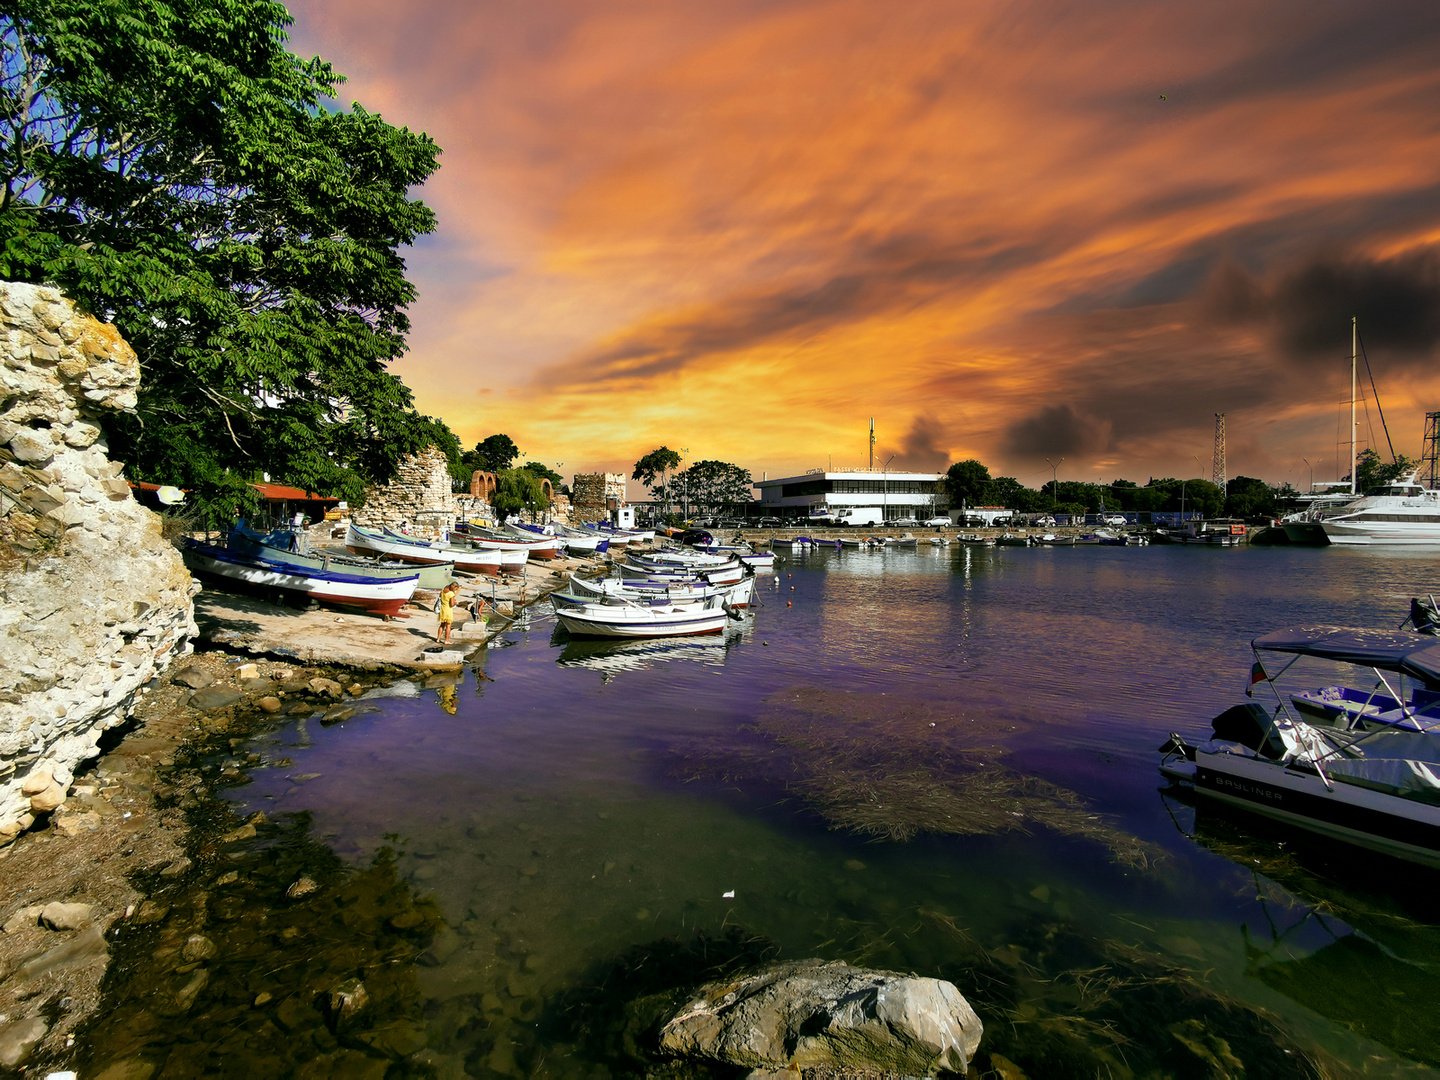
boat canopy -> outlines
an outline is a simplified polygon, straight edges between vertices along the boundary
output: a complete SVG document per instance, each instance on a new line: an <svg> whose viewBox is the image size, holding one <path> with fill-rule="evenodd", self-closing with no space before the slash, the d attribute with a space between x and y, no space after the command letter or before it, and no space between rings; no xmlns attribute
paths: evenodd
<svg viewBox="0 0 1440 1080"><path fill-rule="evenodd" d="M1255 650L1310 656L1398 673L1422 681L1429 689L1440 689L1440 639L1411 632L1323 626L1295 628L1273 632L1253 639L1251 644Z"/></svg>

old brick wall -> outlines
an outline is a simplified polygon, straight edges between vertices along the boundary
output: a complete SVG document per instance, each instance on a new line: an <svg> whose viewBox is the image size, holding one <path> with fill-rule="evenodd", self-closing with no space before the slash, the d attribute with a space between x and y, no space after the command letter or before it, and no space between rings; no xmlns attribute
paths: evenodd
<svg viewBox="0 0 1440 1080"><path fill-rule="evenodd" d="M374 529L384 526L396 529L405 523L415 535L439 536L451 528L460 510L451 489L451 481L446 458L438 448L431 446L417 454L403 459L398 467L396 478L386 485L373 485L367 489L362 506L351 513L356 525Z"/></svg>

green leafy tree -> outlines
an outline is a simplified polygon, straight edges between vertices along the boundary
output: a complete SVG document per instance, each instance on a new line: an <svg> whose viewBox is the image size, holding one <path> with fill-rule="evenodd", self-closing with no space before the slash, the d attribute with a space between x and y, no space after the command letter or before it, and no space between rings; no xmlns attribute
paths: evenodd
<svg viewBox="0 0 1440 1080"><path fill-rule="evenodd" d="M550 481L553 489L558 490L563 479L560 473L539 462L531 461L524 464L522 468L541 479Z"/></svg>
<svg viewBox="0 0 1440 1080"><path fill-rule="evenodd" d="M988 468L976 459L969 459L951 465L947 471L943 484L952 508L964 506L985 505L986 496L991 480Z"/></svg>
<svg viewBox="0 0 1440 1080"><path fill-rule="evenodd" d="M708 460L695 463L672 478L674 493L689 508L707 509L718 512L748 504L752 499L753 483L750 472L730 463Z"/></svg>
<svg viewBox="0 0 1440 1080"><path fill-rule="evenodd" d="M1262 480L1238 475L1227 482L1224 512L1227 516L1246 518L1273 517L1277 511L1277 492Z"/></svg>
<svg viewBox="0 0 1440 1080"><path fill-rule="evenodd" d="M1400 455L1392 462L1384 462L1373 448L1366 448L1357 455L1356 470L1356 490L1363 493L1388 484L1411 473L1416 466L1406 455Z"/></svg>
<svg viewBox="0 0 1440 1080"><path fill-rule="evenodd" d="M405 350L406 309L416 296L397 250L434 229L434 215L409 193L433 174L439 149L429 137L391 126L357 104L341 110L328 105L344 79L320 58L301 60L284 48L289 16L280 4L260 0L7 0L0 16L0 277L56 283L89 312L114 322L142 360L138 410L109 424L110 447L136 477L192 487L198 503L223 505L262 471L310 490L357 498L366 479L388 479L399 457L430 442L427 419L411 410L411 393L386 367Z"/></svg>
<svg viewBox="0 0 1440 1080"><path fill-rule="evenodd" d="M635 463L632 478L646 484L652 498L663 500L664 511L669 512L671 494L669 480L669 472L679 466L682 460L679 453L663 446L650 452Z"/></svg>
<svg viewBox="0 0 1440 1080"><path fill-rule="evenodd" d="M463 460L473 470L492 472L498 474L503 470L508 469L522 453L509 436L504 434L494 434L487 437L476 445L473 450L466 453Z"/></svg>
<svg viewBox="0 0 1440 1080"><path fill-rule="evenodd" d="M537 512L545 508L547 501L539 477L526 469L503 469L498 473L496 490L491 500L498 519L503 522L510 516L525 510Z"/></svg>

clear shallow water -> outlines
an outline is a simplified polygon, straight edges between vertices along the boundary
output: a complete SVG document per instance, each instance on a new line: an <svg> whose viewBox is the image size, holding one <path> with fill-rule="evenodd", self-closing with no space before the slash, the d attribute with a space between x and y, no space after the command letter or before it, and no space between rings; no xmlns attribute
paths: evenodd
<svg viewBox="0 0 1440 1080"><path fill-rule="evenodd" d="M1412 1075L1440 1061L1440 1039L1429 1032L1440 961L1434 876L1397 863L1340 855L1240 818L1219 817L1161 793L1156 749L1170 730L1204 738L1211 717L1239 698L1255 634L1303 623L1396 625L1413 595L1435 589L1436 559L1427 553L1296 549L951 549L823 553L783 561L756 592L764 607L723 640L612 644L568 643L539 611L453 686L370 702L375 711L330 728L293 724L258 742L256 750L293 761L230 793L248 811L309 814L313 833L356 868L394 844L399 875L433 898L446 924L419 973L430 1050L473 1073L587 1075L595 1054L556 1017L567 999L628 950L735 934L787 959L817 955L956 978L986 1016L975 960L1051 978L1099 963L1183 966L1201 987L1267 1010L1289 1034L1367 1075ZM902 843L827 827L836 817L805 783L845 756L847 780L896 770L896 760L943 761L951 749L1079 795L1082 814L1139 843L1144 859L1120 858L1103 833L1038 827L1023 802L1013 827L997 835L921 835ZM1093 1004L1036 994L1004 1003L1006 1020L1042 1034ZM1058 930L1080 942L1071 966L1030 940ZM833 744L804 744L820 723Z"/></svg>

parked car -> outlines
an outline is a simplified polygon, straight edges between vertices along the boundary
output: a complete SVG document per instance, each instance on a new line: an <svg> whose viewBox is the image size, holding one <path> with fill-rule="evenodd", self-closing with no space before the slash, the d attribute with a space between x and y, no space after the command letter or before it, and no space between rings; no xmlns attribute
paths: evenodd
<svg viewBox="0 0 1440 1080"><path fill-rule="evenodd" d="M1123 526L1127 524L1126 518L1121 514L1106 514L1101 516L1101 523L1107 526Z"/></svg>
<svg viewBox="0 0 1440 1080"><path fill-rule="evenodd" d="M769 527L778 527L782 525L781 519L771 516L765 516L758 519L757 526L762 528Z"/></svg>
<svg viewBox="0 0 1440 1080"><path fill-rule="evenodd" d="M904 517L891 520L889 524L900 527L904 527L917 526L919 523L914 517Z"/></svg>
<svg viewBox="0 0 1440 1080"><path fill-rule="evenodd" d="M951 525L950 517L943 515L938 515L924 520L923 525L929 527L947 527Z"/></svg>

